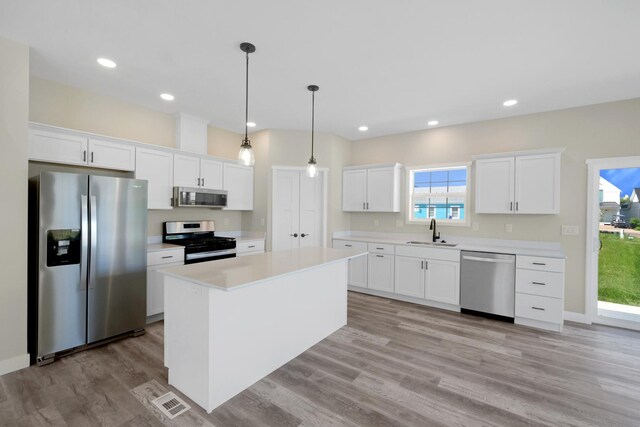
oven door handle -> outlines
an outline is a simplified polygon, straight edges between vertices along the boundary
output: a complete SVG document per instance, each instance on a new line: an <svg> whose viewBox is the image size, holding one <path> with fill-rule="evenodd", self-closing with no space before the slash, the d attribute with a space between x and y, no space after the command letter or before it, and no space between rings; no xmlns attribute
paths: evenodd
<svg viewBox="0 0 640 427"><path fill-rule="evenodd" d="M236 249L232 249L230 250L217 251L203 252L195 253L191 254L187 254L185 257L186 260L189 260L205 258L220 256L236 254Z"/></svg>

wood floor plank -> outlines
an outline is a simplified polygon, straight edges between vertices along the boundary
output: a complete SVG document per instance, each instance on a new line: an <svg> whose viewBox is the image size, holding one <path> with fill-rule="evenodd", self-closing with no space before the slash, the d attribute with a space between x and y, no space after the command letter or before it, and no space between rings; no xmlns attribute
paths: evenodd
<svg viewBox="0 0 640 427"><path fill-rule="evenodd" d="M45 367L32 367L0 377L0 426L188 426L192 425L241 426L366 426L459 425L522 426L526 425L613 426L640 426L640 333L608 327L568 323L562 333L551 333L488 319L350 292L347 325L209 414L168 384L167 370L163 365L163 322L148 325L145 336L126 339L63 358ZM193 408L173 421L163 418L149 403L149 398L172 389Z"/></svg>

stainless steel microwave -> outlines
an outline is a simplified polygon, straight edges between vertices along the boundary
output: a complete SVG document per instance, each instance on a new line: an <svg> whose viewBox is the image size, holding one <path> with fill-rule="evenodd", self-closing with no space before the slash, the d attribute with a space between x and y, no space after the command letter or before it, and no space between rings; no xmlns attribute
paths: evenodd
<svg viewBox="0 0 640 427"><path fill-rule="evenodd" d="M227 191L223 190L214 190L198 188L182 187L174 187L173 194L173 207L199 207L222 208L227 206Z"/></svg>

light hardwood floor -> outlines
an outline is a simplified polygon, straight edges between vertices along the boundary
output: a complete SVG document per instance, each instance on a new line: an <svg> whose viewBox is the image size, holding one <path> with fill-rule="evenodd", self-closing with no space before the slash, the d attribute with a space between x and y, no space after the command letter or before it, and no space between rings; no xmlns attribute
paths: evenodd
<svg viewBox="0 0 640 427"><path fill-rule="evenodd" d="M542 332L505 323L350 292L348 325L209 414L192 403L190 418L178 417L167 425L215 425L219 426L360 425L434 426L519 425L640 426L640 333L607 327L568 324L562 334ZM135 394L146 388L169 389L166 370L163 366L163 323L159 322L148 327L146 336L127 339L65 358L45 367L32 367L0 377L0 425L109 425L148 426L163 425L163 421Z"/></svg>

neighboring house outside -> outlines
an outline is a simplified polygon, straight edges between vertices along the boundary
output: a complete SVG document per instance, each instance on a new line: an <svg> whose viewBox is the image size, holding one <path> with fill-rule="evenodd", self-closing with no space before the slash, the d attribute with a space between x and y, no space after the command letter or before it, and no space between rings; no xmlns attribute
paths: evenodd
<svg viewBox="0 0 640 427"><path fill-rule="evenodd" d="M414 218L418 219L427 219L431 218L436 219L464 219L464 202L454 203L445 204L447 203L416 204L414 207Z"/></svg>
<svg viewBox="0 0 640 427"><path fill-rule="evenodd" d="M640 218L640 188L634 188L634 189L629 199L629 204L620 211L621 215L624 215L627 222L632 218Z"/></svg>
<svg viewBox="0 0 640 427"><path fill-rule="evenodd" d="M599 186L599 205L601 213L600 222L611 223L612 219L614 215L620 214L620 200L621 190L611 183L602 177L600 177Z"/></svg>

